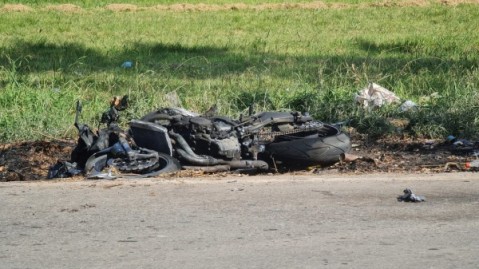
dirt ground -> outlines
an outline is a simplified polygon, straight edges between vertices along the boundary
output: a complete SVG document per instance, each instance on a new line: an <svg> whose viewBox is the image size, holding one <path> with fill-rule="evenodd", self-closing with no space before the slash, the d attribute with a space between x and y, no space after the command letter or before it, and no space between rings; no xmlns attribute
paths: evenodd
<svg viewBox="0 0 479 269"><path fill-rule="evenodd" d="M465 163L476 158L470 155L471 150L467 151L458 149L440 140L414 139L396 136L370 141L364 136L354 134L352 138L353 150L349 153L362 157L352 162L339 163L329 167L313 167L293 172L307 174L318 174L327 173L352 174L375 173L381 172L388 173L403 173L407 172L422 173L452 172L465 171ZM60 140L46 141L25 142L0 145L0 181L25 181L46 179L49 167L60 161L69 161L71 152L77 142L73 140ZM180 172L174 176L191 176L191 173ZM80 180L84 177L76 177ZM282 171L285 173L293 171Z"/></svg>

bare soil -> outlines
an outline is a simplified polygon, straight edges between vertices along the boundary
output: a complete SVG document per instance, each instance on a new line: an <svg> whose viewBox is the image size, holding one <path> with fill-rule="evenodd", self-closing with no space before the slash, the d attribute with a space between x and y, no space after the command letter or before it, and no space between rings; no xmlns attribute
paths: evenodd
<svg viewBox="0 0 479 269"><path fill-rule="evenodd" d="M368 141L367 136L355 134L351 136L353 148L350 153L360 158L350 162L341 162L329 167L314 166L299 170L281 171L282 174L291 172L309 174L337 173L342 174L388 173L431 173L465 171L465 163L475 158L460 150L456 150L450 145L440 140L416 139L398 136L393 136L373 141ZM46 140L44 141L23 142L0 145L0 181L29 181L46 179L49 167L54 165L59 161L69 161L71 152L76 144L75 140ZM175 174L176 177L183 177L205 175L201 172L183 171Z"/></svg>
<svg viewBox="0 0 479 269"><path fill-rule="evenodd" d="M21 181L46 179L49 167L53 165L59 160L69 161L70 157L70 154L75 144L75 141L43 141L23 142L0 145L0 181Z"/></svg>

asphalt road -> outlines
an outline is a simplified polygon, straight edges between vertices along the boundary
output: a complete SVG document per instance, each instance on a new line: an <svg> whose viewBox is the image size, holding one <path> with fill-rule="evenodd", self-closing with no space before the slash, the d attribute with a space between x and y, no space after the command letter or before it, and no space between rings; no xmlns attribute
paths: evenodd
<svg viewBox="0 0 479 269"><path fill-rule="evenodd" d="M354 176L330 175L299 176L295 175L241 177L237 176L200 178L155 179L151 180L17 182L0 184L0 268L261 268L479 268L479 175L474 172L428 175L401 175L387 174ZM403 203L396 200L406 186L418 194L426 196L427 201L423 203Z"/></svg>

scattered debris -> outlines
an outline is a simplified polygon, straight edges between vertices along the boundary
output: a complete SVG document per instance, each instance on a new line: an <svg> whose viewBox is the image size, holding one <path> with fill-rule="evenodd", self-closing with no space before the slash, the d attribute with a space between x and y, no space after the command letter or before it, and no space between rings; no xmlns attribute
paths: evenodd
<svg viewBox="0 0 479 269"><path fill-rule="evenodd" d="M452 135L449 135L446 139L446 143L450 145L451 147L451 152L458 154L463 153L461 154L465 154L474 155L479 149L479 142L473 142L465 139L461 139L456 137Z"/></svg>
<svg viewBox="0 0 479 269"><path fill-rule="evenodd" d="M133 62L131 61L126 61L122 63L121 67L125 69L128 69L133 67Z"/></svg>
<svg viewBox="0 0 479 269"><path fill-rule="evenodd" d="M13 143L0 145L0 181L10 181L33 180L37 180L46 179L49 168L60 160L66 160L70 158L71 151L74 145L74 141L52 140L54 141L37 141Z"/></svg>
<svg viewBox="0 0 479 269"><path fill-rule="evenodd" d="M57 163L49 168L48 174L47 177L48 179L59 178L66 178L81 174L82 173L82 169L77 168L77 163L72 163L64 161L57 161Z"/></svg>
<svg viewBox="0 0 479 269"><path fill-rule="evenodd" d="M349 163L358 161L362 161L372 163L375 165L377 165L375 159L368 157L355 155L353 154L344 153L340 154L340 162L343 163Z"/></svg>
<svg viewBox="0 0 479 269"><path fill-rule="evenodd" d="M399 134L403 133L404 130L410 125L410 121L409 119L393 118L388 118L387 121L391 126L395 128L396 132Z"/></svg>
<svg viewBox="0 0 479 269"><path fill-rule="evenodd" d="M406 112L417 111L418 109L418 105L414 102L410 100L407 100L401 104L400 109L401 112Z"/></svg>
<svg viewBox="0 0 479 269"><path fill-rule="evenodd" d="M479 171L479 169L474 167L467 169L467 162L473 162L476 158L469 154L464 154L451 150L452 145L440 140L420 139L414 139L396 135L383 138L372 142L361 135L350 129L352 136L354 156L366 156L371 159L375 160L375 165L360 158L352 162L340 162L333 166L304 171L309 174L329 173L352 173L356 174L377 173L443 173L447 162L456 163L462 166L461 170L452 168L449 172L453 173L461 171ZM28 142L6 144L0 145L0 181L39 180L46 179L49 168L60 160L68 160L76 141L70 141L52 140L54 141ZM204 171L182 170L171 174L165 174L166 177L186 177L209 176ZM224 172L216 172L212 177L225 176ZM70 180L84 180L84 176L75 176Z"/></svg>
<svg viewBox="0 0 479 269"><path fill-rule="evenodd" d="M413 139L402 136L391 136L372 142L352 129L348 130L354 142L352 145L355 155L344 153L335 155L335 161L341 161L334 166L319 168L323 171L335 169L340 172L366 173L373 172L424 172L465 171L479 171L479 160L471 160L471 155L478 157L479 143L457 138L451 135L445 140ZM80 159L78 154L75 159L71 155L74 141L42 141L0 145L0 181L29 180L34 180L57 177L62 178L77 174L78 170L84 168L89 158ZM145 151L136 153L131 151L123 133L119 131L114 123L118 118L118 112L127 108L127 96L114 98L108 111L104 113L101 119L103 123L113 125L103 133L94 133L86 125L80 124L78 120L81 104L77 108L77 115L76 126L79 130L80 137L73 153L79 154L86 150L88 154L93 145L97 145L101 154L95 155L90 176L96 178L115 178L112 174L96 168L106 164L119 169L113 174L131 172L142 172L146 169L153 168L154 161L158 158L163 160L165 164L172 160L167 156L154 156ZM188 175L210 173L219 173L233 168L237 170L255 168L264 163L239 161L224 163L220 162L216 165L202 166L197 164L183 167ZM192 118L197 126L196 132L202 132L201 126L210 127L209 122L205 122L206 117L178 109L167 109L165 113L169 116L175 115L179 118L189 119L186 123L191 123ZM213 142L218 143L218 153L228 153L239 145L230 137L222 137L218 135ZM216 125L222 130L228 131L233 123L224 120ZM289 134L283 138L291 139L293 137L288 129L278 129ZM108 158L100 158L107 155L115 159L107 164ZM199 156L195 160L210 160ZM260 147L250 149L259 150L265 150ZM157 116L160 111L156 111L152 116ZM274 165L280 165L280 161L275 161ZM170 119L165 116L159 120ZM265 133L273 136L277 133ZM107 142L114 137L114 141ZM130 162L123 162L126 158ZM85 148L82 149L81 142ZM67 162L61 160L72 160Z"/></svg>
<svg viewBox="0 0 479 269"><path fill-rule="evenodd" d="M369 83L367 87L361 90L355 97L355 101L364 107L370 110L386 105L394 103L399 103L401 99L394 94L394 93L383 87L377 84L373 83Z"/></svg>
<svg viewBox="0 0 479 269"><path fill-rule="evenodd" d="M407 188L403 190L403 192L404 194L397 197L397 200L400 202L421 202L425 201L425 197L423 196L417 195L413 193L411 189Z"/></svg>
<svg viewBox="0 0 479 269"><path fill-rule="evenodd" d="M460 171L464 170L465 165L462 165L456 162L447 162L444 167L444 171L447 172L449 172L455 170Z"/></svg>
<svg viewBox="0 0 479 269"><path fill-rule="evenodd" d="M458 139L454 137L449 136L448 139L452 139L450 141L454 146L459 147L470 147L474 146L475 143L469 141L464 139Z"/></svg>
<svg viewBox="0 0 479 269"><path fill-rule="evenodd" d="M93 173L89 175L87 175L87 179L101 179L112 180L117 178L117 176L113 175L111 170L107 171L109 172L103 173L99 172Z"/></svg>
<svg viewBox="0 0 479 269"><path fill-rule="evenodd" d="M479 171L479 158L478 160L474 160L470 162L466 162L465 167L468 170L475 171Z"/></svg>

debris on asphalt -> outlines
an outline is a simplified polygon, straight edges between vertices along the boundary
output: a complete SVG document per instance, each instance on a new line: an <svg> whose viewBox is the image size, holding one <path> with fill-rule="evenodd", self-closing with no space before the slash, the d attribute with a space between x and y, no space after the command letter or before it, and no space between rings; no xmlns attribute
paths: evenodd
<svg viewBox="0 0 479 269"><path fill-rule="evenodd" d="M425 197L423 196L414 194L411 189L407 188L403 190L403 192L404 194L397 197L397 200L400 202L421 202L425 201Z"/></svg>

